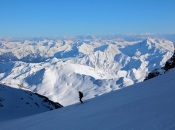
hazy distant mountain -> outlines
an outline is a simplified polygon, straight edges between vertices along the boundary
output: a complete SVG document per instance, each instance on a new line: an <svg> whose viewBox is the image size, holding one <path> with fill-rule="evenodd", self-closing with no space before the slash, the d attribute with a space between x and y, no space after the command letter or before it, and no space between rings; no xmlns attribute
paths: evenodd
<svg viewBox="0 0 175 130"><path fill-rule="evenodd" d="M110 52L115 53L119 53L118 48L131 44L132 44L144 41L148 38L157 39L157 38L167 42L165 39L172 40L170 41L175 42L175 34L164 35L158 34L160 35L150 35L152 34L140 35L131 34L129 35L115 35L93 36L83 36L75 37L53 38L54 39L49 38L45 39L45 38L16 39L8 38L1 38L0 41L0 61L6 62L9 61L14 61L35 62L42 62L49 58L57 57L58 58L64 58L75 57L89 54L93 52L100 51Z"/></svg>

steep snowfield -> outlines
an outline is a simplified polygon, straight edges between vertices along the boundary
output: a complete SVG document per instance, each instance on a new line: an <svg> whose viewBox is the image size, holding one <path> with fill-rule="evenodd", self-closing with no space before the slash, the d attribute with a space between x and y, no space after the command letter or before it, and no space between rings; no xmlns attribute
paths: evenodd
<svg viewBox="0 0 175 130"><path fill-rule="evenodd" d="M175 91L174 80L175 82L175 69L173 69L162 75L146 81L136 84L132 86L108 93L90 100L86 103L82 105L76 104L69 106L56 110L32 116L0 123L0 129L3 130L35 130L42 130L55 129L68 130L72 129L79 130L100 130L104 129L117 130L128 130L132 129L137 130L174 130L175 128Z"/></svg>
<svg viewBox="0 0 175 130"><path fill-rule="evenodd" d="M172 42L167 40L161 39L157 39L147 38L146 40L140 41L130 41L106 40L102 40L96 39L80 41L74 39L60 41L62 40L55 41L51 40L35 41L26 41L23 43L17 43L21 46L25 45L26 49L25 54L29 48L32 47L34 48L38 55L45 56L40 58L47 58L48 55L53 55L62 59L52 58L45 60L47 61L36 63L28 63L19 61L9 62L4 62L0 63L0 82L5 83L11 86L18 84L22 85L33 91L45 96L54 101L58 102L64 106L70 105L78 102L78 91L81 90L85 95L87 99L93 98L102 94L125 87L144 80L148 73L156 68L162 67L169 58L173 55L174 47ZM6 48L7 50L11 47L11 43L7 44L3 42L1 50L2 49ZM47 56L43 54L47 52ZM15 54L18 52L14 50ZM55 49L54 51L51 49Z"/></svg>
<svg viewBox="0 0 175 130"><path fill-rule="evenodd" d="M62 107L63 106L58 103L55 103L49 100L48 99L48 98L41 95L36 94L38 93L33 93L22 86L18 85L11 87L4 85L0 83L0 122L14 119L32 115L44 112Z"/></svg>

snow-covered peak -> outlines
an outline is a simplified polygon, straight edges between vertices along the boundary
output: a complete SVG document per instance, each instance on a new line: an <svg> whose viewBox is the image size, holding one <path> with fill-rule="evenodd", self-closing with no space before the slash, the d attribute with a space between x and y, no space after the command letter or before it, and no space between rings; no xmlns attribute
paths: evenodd
<svg viewBox="0 0 175 130"><path fill-rule="evenodd" d="M173 51L174 51L173 42L169 41L165 39L159 39L155 38L157 39L149 38L145 40L146 43L149 48L153 48L154 47L158 48L162 48L162 47L168 50Z"/></svg>

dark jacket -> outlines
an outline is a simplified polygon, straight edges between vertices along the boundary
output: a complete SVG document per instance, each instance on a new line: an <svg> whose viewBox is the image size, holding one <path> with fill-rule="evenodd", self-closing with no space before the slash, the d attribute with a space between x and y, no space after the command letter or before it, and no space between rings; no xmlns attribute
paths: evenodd
<svg viewBox="0 0 175 130"><path fill-rule="evenodd" d="M83 93L79 91L79 98L82 98L83 97Z"/></svg>

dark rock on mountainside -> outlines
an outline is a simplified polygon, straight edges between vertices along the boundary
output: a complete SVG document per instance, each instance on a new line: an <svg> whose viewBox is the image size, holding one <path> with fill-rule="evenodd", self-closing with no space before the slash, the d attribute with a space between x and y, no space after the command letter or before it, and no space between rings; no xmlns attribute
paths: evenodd
<svg viewBox="0 0 175 130"><path fill-rule="evenodd" d="M37 93L35 93L31 91L25 87L21 86L13 88L5 84L0 83L0 122L3 121L7 121L19 118L30 116L41 113L46 112L64 107L62 105L56 102L54 102L50 100L46 97Z"/></svg>
<svg viewBox="0 0 175 130"><path fill-rule="evenodd" d="M172 57L165 63L165 66L159 69L156 69L149 73L148 75L144 80L144 81L155 77L164 73L170 69L174 68L175 66L175 50L174 53Z"/></svg>
<svg viewBox="0 0 175 130"><path fill-rule="evenodd" d="M165 71L169 71L167 70L171 69L175 67L175 51L173 55L168 61L167 61L164 67Z"/></svg>
<svg viewBox="0 0 175 130"><path fill-rule="evenodd" d="M0 85L0 107L5 107L3 108L10 109L8 108L15 109L12 107L17 106L18 108L25 109L29 109L27 108L35 109L39 109L37 108L43 109L40 111L45 111L52 110L60 108L64 107L63 106L57 102L54 102L50 100L46 97L37 93L36 93L29 91L25 90L25 87L23 87L19 86L19 89L14 88L1 84ZM22 88L24 89L21 89Z"/></svg>
<svg viewBox="0 0 175 130"><path fill-rule="evenodd" d="M54 102L50 100L46 97L37 93L33 93L36 94L38 97L43 98L43 102L46 102L55 107L54 108L55 109L57 109L63 107L62 105L57 102ZM49 107L51 111L52 110L54 109L52 107L47 106L48 109ZM38 106L36 103L35 104Z"/></svg>

